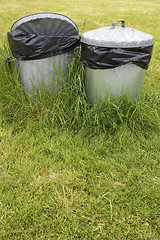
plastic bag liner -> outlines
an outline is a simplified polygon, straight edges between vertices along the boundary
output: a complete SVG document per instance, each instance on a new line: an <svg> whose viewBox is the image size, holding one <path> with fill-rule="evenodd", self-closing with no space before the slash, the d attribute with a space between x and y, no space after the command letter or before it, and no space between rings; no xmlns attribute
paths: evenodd
<svg viewBox="0 0 160 240"><path fill-rule="evenodd" d="M81 61L88 67L92 69L109 69L118 67L128 63L132 63L144 69L148 69L149 64L151 57L153 46L153 45L143 47L125 48L112 48L102 47L86 44L82 42L81 45Z"/></svg>
<svg viewBox="0 0 160 240"><path fill-rule="evenodd" d="M18 59L24 60L35 59L40 59L56 55L67 52L71 50L80 45L80 37L76 28L71 24L64 20L51 18L51 19L48 18L44 19L38 18L36 19L32 19L29 21L21 24L10 32L8 32L8 41L12 52L14 57ZM59 15L62 16L64 15ZM13 28L14 24L12 27Z"/></svg>

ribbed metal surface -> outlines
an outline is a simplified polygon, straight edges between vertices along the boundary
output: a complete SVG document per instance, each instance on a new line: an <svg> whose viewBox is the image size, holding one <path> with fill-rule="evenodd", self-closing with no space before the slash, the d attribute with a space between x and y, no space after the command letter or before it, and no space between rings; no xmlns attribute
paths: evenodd
<svg viewBox="0 0 160 240"><path fill-rule="evenodd" d="M97 70L91 69L87 67L85 69L85 88L87 97L89 102L93 105L94 101L97 100L109 97L109 96L118 97L125 93L127 94L133 99L139 96L140 91L143 80L145 74L145 70L135 65L130 63L117 68L101 70Z"/></svg>
<svg viewBox="0 0 160 240"><path fill-rule="evenodd" d="M67 69L67 66L70 62L73 56L73 51L71 51L71 52L58 55L53 57L35 60L16 60L16 65L19 76L19 77L24 88L24 91L29 94L32 94L35 89L38 90L45 86L45 88L51 91L55 94L58 92L59 84L60 83L62 82Z"/></svg>

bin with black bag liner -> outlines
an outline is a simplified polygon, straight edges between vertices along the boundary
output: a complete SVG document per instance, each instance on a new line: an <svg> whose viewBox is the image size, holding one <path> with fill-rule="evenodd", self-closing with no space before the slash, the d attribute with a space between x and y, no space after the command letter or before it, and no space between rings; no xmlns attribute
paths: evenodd
<svg viewBox="0 0 160 240"><path fill-rule="evenodd" d="M8 40L11 50L16 62L16 66L19 77L22 84L26 93L29 94L35 89L38 91L41 87L45 86L45 88L50 90L57 94L58 90L58 86L57 81L62 82L67 69L68 64L71 62L74 54L74 48L80 45L80 38L78 28L72 20L65 16L60 14L54 13L43 13L38 13L29 15L22 18L17 21L12 25L11 30L8 34Z"/></svg>
<svg viewBox="0 0 160 240"><path fill-rule="evenodd" d="M151 57L153 45L153 37L149 34L136 30L131 28L125 27L125 21L121 20L117 20L119 21L114 21L110 27L105 27L83 33L81 40L81 60L85 65L85 89L88 100L93 105L95 101L101 99L111 96L118 98L124 94L130 95L128 96L133 99L139 96L139 95L146 70L148 67ZM117 22L121 22L121 26L116 26Z"/></svg>

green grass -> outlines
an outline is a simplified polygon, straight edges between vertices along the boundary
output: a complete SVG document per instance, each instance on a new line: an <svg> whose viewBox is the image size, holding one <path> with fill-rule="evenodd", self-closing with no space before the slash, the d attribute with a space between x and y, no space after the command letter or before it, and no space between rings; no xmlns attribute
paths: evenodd
<svg viewBox="0 0 160 240"><path fill-rule="evenodd" d="M72 136L66 131L60 134L58 131L54 131L54 137L49 138L44 130L38 131L33 133L33 125L19 134L13 134L9 128L2 134L5 147L7 151L3 150L2 155L3 172L2 177L3 182L2 215L2 239L59 239L102 239L159 239L159 176L157 172L157 162L159 158L158 147L158 139L155 138L147 140L142 136L139 140L129 131L122 130L112 137L100 136L90 139L82 139L78 136Z"/></svg>
<svg viewBox="0 0 160 240"><path fill-rule="evenodd" d="M150 240L160 240L160 135L160 111L159 104L160 70L159 66L160 62L160 18L159 14L160 4L158 0L134 1L101 1L46 1L0 1L1 18L0 23L1 42L0 57L0 239L4 240L17 239L57 239L68 240L73 239L94 240ZM12 74L6 71L4 60L5 56L10 56L8 46L4 45L6 32L10 30L11 25L19 18L27 14L41 11L48 11L57 12L67 15L77 23L81 32L111 24L113 20L124 19L128 26L150 33L154 36L155 44L151 62L144 81L140 99L132 101L126 96L118 100L109 99L104 102L91 108L86 99L83 78L83 66L77 57L68 72L68 84L63 87L56 98L51 95L37 94L37 102L26 100L14 66Z"/></svg>

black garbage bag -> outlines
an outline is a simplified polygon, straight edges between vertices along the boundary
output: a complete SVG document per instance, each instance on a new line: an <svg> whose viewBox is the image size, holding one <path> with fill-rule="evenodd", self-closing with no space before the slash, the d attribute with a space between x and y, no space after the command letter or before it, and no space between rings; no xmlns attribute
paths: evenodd
<svg viewBox="0 0 160 240"><path fill-rule="evenodd" d="M18 59L24 60L35 59L39 59L56 55L67 52L71 50L80 45L80 37L78 31L78 29L75 24L70 19L65 16L58 14L53 13L54 17L57 17L53 19L51 14L46 13L46 19L45 17L45 13L35 14L32 20L33 15L28 15L28 21L22 19L22 23L15 27L14 26L16 23L12 26L11 32L8 32L8 41L12 52L14 57ZM40 17L42 14L43 18ZM37 18L34 17L37 15Z"/></svg>

